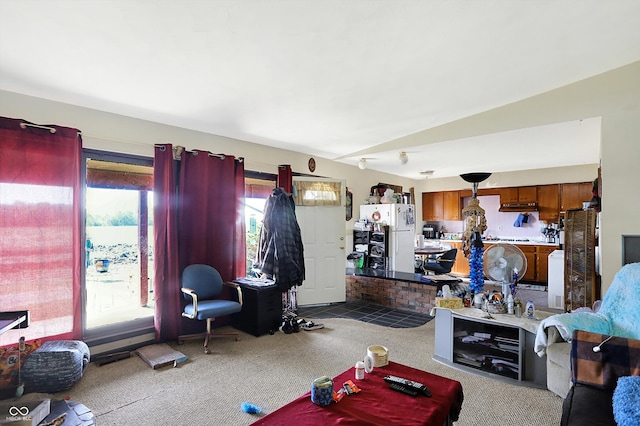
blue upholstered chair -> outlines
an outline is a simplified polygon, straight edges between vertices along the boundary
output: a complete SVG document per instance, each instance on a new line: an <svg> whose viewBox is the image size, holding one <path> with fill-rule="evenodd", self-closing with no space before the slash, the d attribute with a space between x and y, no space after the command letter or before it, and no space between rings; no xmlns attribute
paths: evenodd
<svg viewBox="0 0 640 426"><path fill-rule="evenodd" d="M206 333L183 335L178 337L179 344L185 340L205 337L204 350L207 354L211 353L208 347L209 339L215 337L236 336L235 341L239 340L239 333L232 332L224 333L211 333L211 323L217 317L229 315L240 312L242 308L242 294L240 286L235 283L224 282L216 269L208 265L202 264L195 264L185 267L182 276L182 292L184 297L188 302L183 311L182 316L193 320L206 321ZM220 298L224 285L232 287L237 290L237 300L229 300Z"/></svg>
<svg viewBox="0 0 640 426"><path fill-rule="evenodd" d="M430 271L436 274L444 274L449 273L452 269L454 265L456 259L457 253L457 249L451 249L444 253L440 256L434 259L428 259L428 261L424 263L423 267L425 274Z"/></svg>

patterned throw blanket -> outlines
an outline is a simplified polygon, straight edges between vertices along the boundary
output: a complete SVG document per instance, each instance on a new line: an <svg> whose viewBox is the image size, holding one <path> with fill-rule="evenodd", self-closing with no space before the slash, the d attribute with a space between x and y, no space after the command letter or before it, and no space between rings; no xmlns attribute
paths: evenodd
<svg viewBox="0 0 640 426"><path fill-rule="evenodd" d="M640 263L632 263L621 268L616 275L602 302L600 310L596 312L578 312L553 315L541 321L538 327L534 347L534 351L541 357L546 354L547 341L546 328L555 326L564 340L571 341L574 330L583 330L601 334L640 339L640 308Z"/></svg>
<svg viewBox="0 0 640 426"><path fill-rule="evenodd" d="M573 335L571 346L571 358L572 380L575 383L613 391L612 406L615 421L620 426L635 426L640 425L640 340L591 333L583 331L576 331ZM593 348L599 348L596 352Z"/></svg>
<svg viewBox="0 0 640 426"><path fill-rule="evenodd" d="M571 366L573 382L591 386L603 389L614 390L620 377L627 376L640 376L640 340L618 337L611 337L607 335L598 334L582 331L576 331L573 335L571 350ZM593 351L594 347L599 347L600 351Z"/></svg>

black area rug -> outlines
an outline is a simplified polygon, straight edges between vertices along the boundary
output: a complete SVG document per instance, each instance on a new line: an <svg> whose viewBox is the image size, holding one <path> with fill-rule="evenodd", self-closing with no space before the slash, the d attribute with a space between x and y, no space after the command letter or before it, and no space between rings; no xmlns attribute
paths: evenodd
<svg viewBox="0 0 640 426"><path fill-rule="evenodd" d="M315 320L326 318L349 318L373 324L394 328L411 328L420 326L425 324L433 318L429 315L413 312L362 303L352 302L343 302L327 305L303 307L298 307L298 317Z"/></svg>

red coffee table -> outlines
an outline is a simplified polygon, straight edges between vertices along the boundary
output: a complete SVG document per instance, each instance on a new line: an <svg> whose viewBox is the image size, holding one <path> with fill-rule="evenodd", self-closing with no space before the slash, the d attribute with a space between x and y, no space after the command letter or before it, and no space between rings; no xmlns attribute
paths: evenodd
<svg viewBox="0 0 640 426"><path fill-rule="evenodd" d="M450 424L458 419L463 399L463 391L460 382L449 379L390 361L386 367L375 368L371 374L365 374L365 380L355 380L355 368L353 367L334 377L334 389L338 390L346 380L351 380L361 389L360 393L345 396L340 402L323 407L312 404L309 391L286 405L256 421L251 425L293 425L297 426L310 425L387 425L394 424L406 426L415 425L437 426ZM383 379L387 374L409 379L426 385L432 393L432 397L419 396L414 397L390 389L388 384ZM312 377L308 379L310 387Z"/></svg>

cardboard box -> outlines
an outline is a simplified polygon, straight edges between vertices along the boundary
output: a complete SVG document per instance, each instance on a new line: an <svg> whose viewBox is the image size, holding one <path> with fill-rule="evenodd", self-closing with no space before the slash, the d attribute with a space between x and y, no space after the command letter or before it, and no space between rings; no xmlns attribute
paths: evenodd
<svg viewBox="0 0 640 426"><path fill-rule="evenodd" d="M459 309L463 307L463 303L461 298L457 297L447 298L439 297L435 297L436 302L436 306L451 309Z"/></svg>

